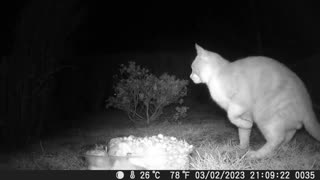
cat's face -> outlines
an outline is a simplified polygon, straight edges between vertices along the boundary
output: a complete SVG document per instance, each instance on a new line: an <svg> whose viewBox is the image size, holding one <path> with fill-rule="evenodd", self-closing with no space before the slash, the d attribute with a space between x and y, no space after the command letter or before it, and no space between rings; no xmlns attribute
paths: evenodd
<svg viewBox="0 0 320 180"><path fill-rule="evenodd" d="M192 72L190 76L191 80L196 84L202 83L200 76L195 72L194 68L192 68Z"/></svg>
<svg viewBox="0 0 320 180"><path fill-rule="evenodd" d="M224 60L219 54L203 49L203 48L196 44L195 46L197 51L197 55L191 66L192 70L190 77L195 84L204 83L209 83L209 82L211 78L216 76L219 71L219 69L225 65L226 64L228 64L228 61Z"/></svg>
<svg viewBox="0 0 320 180"><path fill-rule="evenodd" d="M194 73L191 73L190 77L195 84L197 84L201 83L200 77Z"/></svg>
<svg viewBox="0 0 320 180"><path fill-rule="evenodd" d="M196 44L197 56L193 62L191 66L192 71L190 77L192 81L196 84L202 83L206 83L207 81L207 77L209 76L207 59L205 50Z"/></svg>
<svg viewBox="0 0 320 180"><path fill-rule="evenodd" d="M200 58L196 58L196 59L191 66L192 70L190 77L192 81L196 84L203 83L207 83L211 75L211 72L209 66L206 62L201 60Z"/></svg>

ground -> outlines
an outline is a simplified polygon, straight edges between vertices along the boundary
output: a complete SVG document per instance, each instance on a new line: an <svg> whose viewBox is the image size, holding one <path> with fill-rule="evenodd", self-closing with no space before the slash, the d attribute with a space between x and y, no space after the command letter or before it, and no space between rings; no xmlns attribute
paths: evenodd
<svg viewBox="0 0 320 180"><path fill-rule="evenodd" d="M160 133L167 136L173 136L179 139L183 139L195 147L195 151L191 154L190 169L289 169L320 169L320 143L315 140L303 130L299 131L294 138L288 145L281 147L275 156L259 160L252 160L246 159L244 155L246 151L241 150L237 148L239 142L238 139L237 129L227 120L225 114L215 106L211 104L198 104L191 107L187 118L178 123L172 123L163 121L149 127L133 126L128 120L124 112L114 110L84 117L89 120L90 124L85 124L78 128L74 128L64 132L59 135L38 141L23 150L9 154L4 154L0 155L0 169L28 169L73 170L77 169L84 170L87 168L83 157L82 156L85 151L94 147L95 144L106 144L111 138L132 135L140 137L156 135ZM265 142L259 131L255 128L251 136L251 141L250 148L257 149Z"/></svg>

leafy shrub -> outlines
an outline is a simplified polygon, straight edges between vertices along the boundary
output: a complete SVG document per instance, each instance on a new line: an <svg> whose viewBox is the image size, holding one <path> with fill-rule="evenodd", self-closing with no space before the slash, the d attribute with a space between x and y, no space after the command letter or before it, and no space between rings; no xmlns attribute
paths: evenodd
<svg viewBox="0 0 320 180"><path fill-rule="evenodd" d="M187 116L187 112L189 108L190 107L184 106L177 106L175 109L176 111L174 115L173 114L173 119L172 121L180 124L181 122L182 124L181 119L188 117Z"/></svg>
<svg viewBox="0 0 320 180"><path fill-rule="evenodd" d="M114 87L115 95L108 98L106 108L112 107L120 109L126 112L130 120L136 123L143 123L150 124L150 122L158 120L160 115L163 113L163 108L168 105L174 103L183 102L183 97L187 95L187 90L188 80L182 80L178 79L173 75L169 75L165 73L158 77L150 73L151 72L147 69L135 64L135 62L130 61L127 66L123 65L120 65L120 74L115 76L117 82Z"/></svg>

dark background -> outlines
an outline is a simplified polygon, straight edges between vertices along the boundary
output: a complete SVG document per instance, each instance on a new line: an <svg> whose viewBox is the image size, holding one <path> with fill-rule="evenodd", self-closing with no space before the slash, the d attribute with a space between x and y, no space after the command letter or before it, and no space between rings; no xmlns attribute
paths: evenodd
<svg viewBox="0 0 320 180"><path fill-rule="evenodd" d="M318 84L319 70L320 15L319 6L315 1L289 1L251 0L233 1L187 2L182 2L178 4L151 1L145 2L126 2L71 0L66 1L54 0L27 0L23 1L11 1L1 5L2 18L1 49L1 65L0 93L1 103L0 122L1 142L9 144L14 147L25 144L50 132L57 132L57 130L76 126L78 118L87 113L95 113L104 111L104 100L112 94L112 75L116 73L120 64L129 61L134 61L149 68L156 74L166 72L176 75L180 78L189 79L190 65L196 54L194 47L195 42L207 49L218 53L231 61L248 56L257 55L265 55L276 59L284 63L297 73L305 83L312 96L314 103L320 102L318 93L320 89ZM191 83L189 87L190 91L188 97L203 102L210 100L206 88L202 86L196 86Z"/></svg>

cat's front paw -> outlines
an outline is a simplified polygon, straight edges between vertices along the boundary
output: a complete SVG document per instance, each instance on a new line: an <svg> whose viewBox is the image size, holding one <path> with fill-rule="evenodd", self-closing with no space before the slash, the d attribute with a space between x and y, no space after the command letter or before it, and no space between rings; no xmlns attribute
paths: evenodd
<svg viewBox="0 0 320 180"><path fill-rule="evenodd" d="M236 147L242 150L248 150L249 149L249 145L247 144L240 144Z"/></svg>
<svg viewBox="0 0 320 180"><path fill-rule="evenodd" d="M270 152L266 152L259 150L261 151L257 150L258 151L249 150L246 155L247 158L251 159L255 159L268 158L272 157L274 154L275 153Z"/></svg>
<svg viewBox="0 0 320 180"><path fill-rule="evenodd" d="M262 154L257 151L255 151L249 150L246 155L247 158L252 159L258 159L264 157L261 155Z"/></svg>
<svg viewBox="0 0 320 180"><path fill-rule="evenodd" d="M236 151L241 157L246 155L246 154L248 150L248 148L243 148L245 149L241 148L238 144L236 147L235 145L235 149Z"/></svg>
<svg viewBox="0 0 320 180"><path fill-rule="evenodd" d="M243 151L245 150L245 151L249 150L249 144L248 143L244 144L244 143L241 144L242 143L235 145L236 149Z"/></svg>

